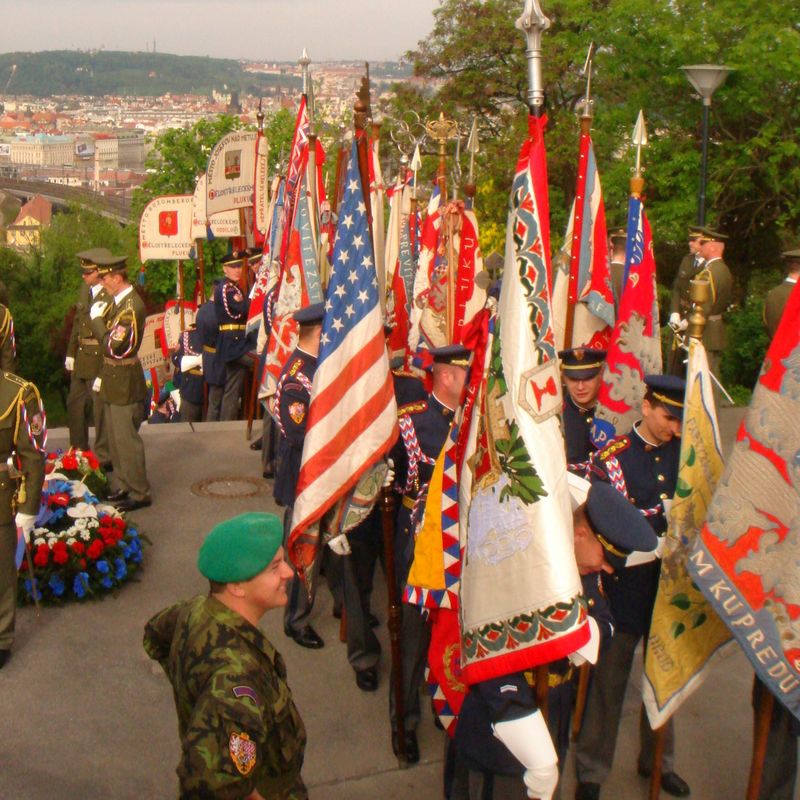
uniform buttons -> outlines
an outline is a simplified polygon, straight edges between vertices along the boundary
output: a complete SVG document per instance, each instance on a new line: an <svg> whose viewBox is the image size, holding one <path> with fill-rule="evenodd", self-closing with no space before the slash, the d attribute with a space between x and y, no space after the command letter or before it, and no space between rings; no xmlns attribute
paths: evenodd
<svg viewBox="0 0 800 800"><path fill-rule="evenodd" d="M660 474L658 476L657 474L657 479L661 482L665 481L665 476Z"/></svg>
<svg viewBox="0 0 800 800"><path fill-rule="evenodd" d="M588 601L588 605L589 607L593 607L595 604L595 600L591 598Z"/></svg>
<svg viewBox="0 0 800 800"><path fill-rule="evenodd" d="M654 462L660 462L661 458L660 456L656 456L654 460L656 461Z"/></svg>
<svg viewBox="0 0 800 800"><path fill-rule="evenodd" d="M665 500L668 499L668 495L665 493L661 493L660 498L661 500Z"/></svg>

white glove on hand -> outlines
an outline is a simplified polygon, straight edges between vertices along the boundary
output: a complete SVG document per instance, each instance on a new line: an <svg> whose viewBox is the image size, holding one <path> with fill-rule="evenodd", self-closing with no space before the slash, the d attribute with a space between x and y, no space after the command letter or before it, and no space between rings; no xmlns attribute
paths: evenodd
<svg viewBox="0 0 800 800"><path fill-rule="evenodd" d="M198 367L202 368L202 356L183 355L180 360L180 371L185 372Z"/></svg>
<svg viewBox="0 0 800 800"><path fill-rule="evenodd" d="M580 648L568 656L570 662L575 666L580 666L587 662L594 664L597 662L601 637L598 625L595 619L589 615L588 622L590 633L590 638L588 642Z"/></svg>
<svg viewBox="0 0 800 800"><path fill-rule="evenodd" d="M525 767L524 780L529 798L539 798L539 800L551 800L559 779L557 755L545 721L541 711L537 711L519 719L499 722L493 725L494 734Z"/></svg>
<svg viewBox="0 0 800 800"><path fill-rule="evenodd" d="M681 321L681 315L677 312L672 312L669 317L668 324L672 327L678 327Z"/></svg>
<svg viewBox="0 0 800 800"><path fill-rule="evenodd" d="M108 307L108 302L104 301L97 301L91 306L90 313L90 318L95 319L99 317L102 317Z"/></svg>
<svg viewBox="0 0 800 800"><path fill-rule="evenodd" d="M92 388L91 386L93 392L99 392L101 388L102 382L102 378L98 377L93 381Z"/></svg>
<svg viewBox="0 0 800 800"><path fill-rule="evenodd" d="M20 529L25 539L26 543L30 544L30 537L34 527L35 515L18 512L15 517L15 523L17 528Z"/></svg>
<svg viewBox="0 0 800 800"><path fill-rule="evenodd" d="M395 466L393 461L390 457L386 462L387 466L387 472L382 485L383 488L389 488L393 485L395 478Z"/></svg>
<svg viewBox="0 0 800 800"><path fill-rule="evenodd" d="M74 366L75 362L74 357L66 356L64 363L65 368L68 372L72 372L74 370Z"/></svg>
<svg viewBox="0 0 800 800"><path fill-rule="evenodd" d="M329 540L328 545L334 553L341 556L345 556L351 554L351 549L346 534L339 534L339 535Z"/></svg>

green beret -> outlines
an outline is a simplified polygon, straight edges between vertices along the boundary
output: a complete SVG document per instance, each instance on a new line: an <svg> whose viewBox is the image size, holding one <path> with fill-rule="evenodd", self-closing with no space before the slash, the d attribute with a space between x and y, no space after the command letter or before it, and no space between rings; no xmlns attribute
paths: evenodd
<svg viewBox="0 0 800 800"><path fill-rule="evenodd" d="M197 562L200 573L210 580L220 583L247 581L261 572L271 563L283 541L283 525L275 514L250 512L224 521L215 526L206 537L200 549Z"/></svg>

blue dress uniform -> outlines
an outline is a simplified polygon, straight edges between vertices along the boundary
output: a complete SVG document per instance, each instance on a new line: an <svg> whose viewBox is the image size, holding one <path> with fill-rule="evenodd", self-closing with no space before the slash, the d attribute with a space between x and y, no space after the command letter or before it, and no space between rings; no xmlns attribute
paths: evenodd
<svg viewBox="0 0 800 800"><path fill-rule="evenodd" d="M202 347L203 373L204 382L208 387L208 405L206 417L206 421L215 421L219 420L225 380L225 363L218 357L217 346L219 335L219 329L214 302L206 302L199 307L196 317L195 322Z"/></svg>
<svg viewBox="0 0 800 800"><path fill-rule="evenodd" d="M647 638L658 586L661 559L655 558L647 563L617 568L612 575L603 574L603 585L616 625L616 632L609 651L593 672L587 703L585 720L578 741L576 756L577 777L580 784L603 784L611 769L626 686L636 648L640 639ZM591 482L607 481L641 511L656 534L661 538L668 528L664 502L672 499L676 488L680 451L680 439L676 437L658 446L646 442L634 427L630 435L618 437L597 453L593 460ZM640 717L640 750L637 767L641 775L649 774L652 769L654 738L643 708ZM685 382L676 376L655 376L646 380L650 389L663 386L676 399L668 410L676 416L682 416L682 394ZM667 724L663 758L663 777L668 783L678 777L673 773L674 753L674 731L671 719ZM687 788L677 796L689 794Z"/></svg>
<svg viewBox="0 0 800 800"><path fill-rule="evenodd" d="M591 441L590 434L596 402L593 400L591 407L584 408L573 400L565 383L562 418L568 470L582 477L588 473L589 459L595 448ZM563 378L574 380L590 380L596 377L603 368L607 351L593 348L581 347L559 351Z"/></svg>
<svg viewBox="0 0 800 800"><path fill-rule="evenodd" d="M249 309L249 299L236 282L227 277L216 286L214 294L214 302L219 330L217 349L218 358L225 364L225 384L220 417L221 421L237 419L245 376L249 366L241 360L254 348L253 336L246 336L246 326ZM246 259L246 253L235 253L223 260L223 264L229 264L238 260Z"/></svg>
<svg viewBox="0 0 800 800"><path fill-rule="evenodd" d="M180 392L181 400L180 417L182 421L193 422L200 422L202 415L204 380L202 366L197 366L185 371L181 371L181 359L185 356L202 356L203 352L202 340L200 331L195 327L182 333L179 339L178 346L171 359L175 367L174 385Z"/></svg>

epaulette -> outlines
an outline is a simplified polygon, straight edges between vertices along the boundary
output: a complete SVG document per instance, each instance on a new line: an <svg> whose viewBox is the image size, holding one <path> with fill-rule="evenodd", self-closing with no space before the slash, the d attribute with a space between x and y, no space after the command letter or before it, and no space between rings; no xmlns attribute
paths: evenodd
<svg viewBox="0 0 800 800"><path fill-rule="evenodd" d="M420 375L407 368L403 367L399 367L390 371L397 377L408 377L416 379L421 380Z"/></svg>
<svg viewBox="0 0 800 800"><path fill-rule="evenodd" d="M626 450L630 445L631 441L629 436L624 435L614 439L603 448L598 451L596 457L602 461L604 461L620 452Z"/></svg>
<svg viewBox="0 0 800 800"><path fill-rule="evenodd" d="M424 411L428 408L428 404L427 400L416 400L398 407L398 417L402 416L418 414Z"/></svg>
<svg viewBox="0 0 800 800"><path fill-rule="evenodd" d="M297 358L290 366L287 372L287 376L291 376L294 377L301 369L304 364L303 358Z"/></svg>

